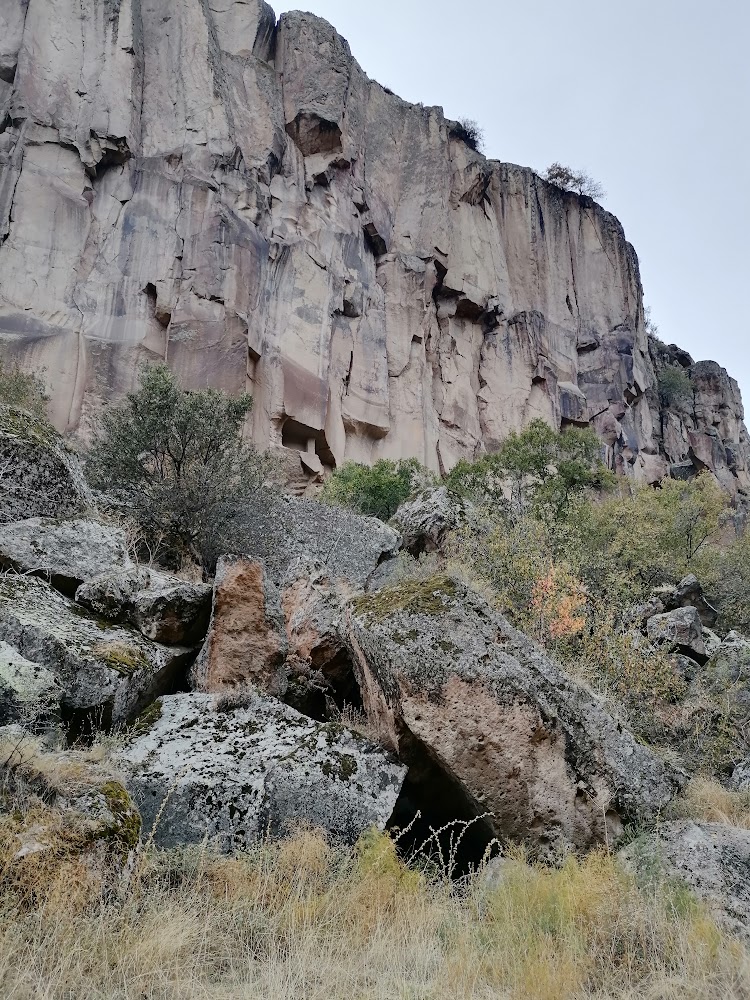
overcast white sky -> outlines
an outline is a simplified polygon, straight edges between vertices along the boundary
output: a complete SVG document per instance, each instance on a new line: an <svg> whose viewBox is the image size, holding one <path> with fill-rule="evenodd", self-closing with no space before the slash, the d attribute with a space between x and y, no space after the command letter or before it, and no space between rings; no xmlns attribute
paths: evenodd
<svg viewBox="0 0 750 1000"><path fill-rule="evenodd" d="M410 101L444 106L447 116L475 118L485 130L487 156L543 169L555 160L586 170L608 190L603 204L620 219L640 258L645 297L664 339L688 349L696 359L719 360L740 382L750 414L750 319L746 301L750 287L750 0L464 0L307 0L301 4L272 4L277 13L302 7L329 20L350 43L355 56L369 75Z"/></svg>

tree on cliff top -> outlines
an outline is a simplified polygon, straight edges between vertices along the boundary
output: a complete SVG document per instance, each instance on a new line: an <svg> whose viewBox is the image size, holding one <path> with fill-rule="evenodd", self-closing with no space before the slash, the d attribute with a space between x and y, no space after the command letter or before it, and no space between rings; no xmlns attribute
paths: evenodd
<svg viewBox="0 0 750 1000"><path fill-rule="evenodd" d="M249 395L231 398L213 388L191 393L182 389L165 363L142 368L139 391L129 394L124 405L107 413L86 465L92 485L111 494L125 513L137 522L148 550L170 565L179 564L185 556L193 557L208 571L235 538L235 531L248 507L258 503L269 462L242 440L242 427L253 402Z"/></svg>
<svg viewBox="0 0 750 1000"><path fill-rule="evenodd" d="M605 197L606 193L602 185L583 171L577 171L555 161L545 172L543 176L546 181L568 191L597 200Z"/></svg>

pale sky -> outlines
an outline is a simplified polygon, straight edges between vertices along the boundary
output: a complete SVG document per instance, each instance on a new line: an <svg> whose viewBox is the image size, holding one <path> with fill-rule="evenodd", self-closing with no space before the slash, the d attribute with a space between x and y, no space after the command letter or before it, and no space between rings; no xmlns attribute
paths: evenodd
<svg viewBox="0 0 750 1000"><path fill-rule="evenodd" d="M603 184L608 195L601 203L620 219L639 256L645 296L663 340L679 344L699 360L716 359L740 382L750 417L750 322L745 298L750 292L750 0L517 0L513 2L433 0L306 0L303 7L329 20L350 43L353 54L367 73L408 101L443 106L448 117L476 119L485 132L487 156L544 170L553 160L584 169ZM301 8L271 3L277 13Z"/></svg>

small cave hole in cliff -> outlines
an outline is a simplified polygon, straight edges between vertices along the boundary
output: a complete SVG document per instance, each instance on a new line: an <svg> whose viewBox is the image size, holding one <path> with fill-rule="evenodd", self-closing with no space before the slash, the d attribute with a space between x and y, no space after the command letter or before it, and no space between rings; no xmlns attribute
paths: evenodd
<svg viewBox="0 0 750 1000"><path fill-rule="evenodd" d="M407 732L400 737L401 758L409 770L387 828L396 840L399 852L404 859L430 861L452 878L459 878L468 874L486 859L499 853L490 825L456 780L436 760L420 740Z"/></svg>
<svg viewBox="0 0 750 1000"><path fill-rule="evenodd" d="M332 650L324 646L312 652L310 665L305 664L299 675L292 679L285 701L298 711L319 722L340 721L345 722L363 718L363 704L360 690L354 671L352 660L347 650L343 649Z"/></svg>

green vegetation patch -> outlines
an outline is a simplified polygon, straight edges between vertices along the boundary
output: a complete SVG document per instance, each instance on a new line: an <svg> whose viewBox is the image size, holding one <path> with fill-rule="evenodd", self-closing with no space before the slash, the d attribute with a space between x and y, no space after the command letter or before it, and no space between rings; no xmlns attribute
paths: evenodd
<svg viewBox="0 0 750 1000"><path fill-rule="evenodd" d="M425 580L408 579L396 585L357 599L353 605L356 615L366 615L376 621L380 621L395 613L401 612L433 616L438 616L444 613L448 604L457 596L457 586L455 581L447 575L438 575Z"/></svg>
<svg viewBox="0 0 750 1000"><path fill-rule="evenodd" d="M141 669L148 669L150 664L145 654L136 648L123 643L113 642L111 643L101 643L96 645L93 650L94 655L122 675L129 676Z"/></svg>
<svg viewBox="0 0 750 1000"><path fill-rule="evenodd" d="M140 815L127 791L122 784L116 781L110 781L102 786L101 792L106 801L108 809L116 821L104 830L99 839L110 839L118 841L129 850L135 848L140 840L142 822Z"/></svg>

